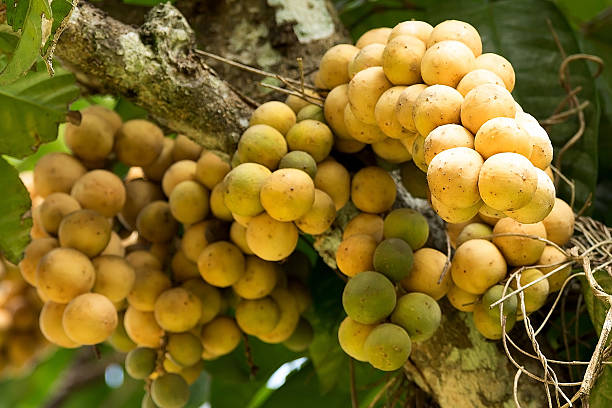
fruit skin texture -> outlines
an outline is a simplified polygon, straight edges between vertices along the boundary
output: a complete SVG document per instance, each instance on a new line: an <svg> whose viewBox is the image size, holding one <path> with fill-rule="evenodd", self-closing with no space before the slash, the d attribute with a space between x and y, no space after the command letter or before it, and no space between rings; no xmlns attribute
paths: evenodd
<svg viewBox="0 0 612 408"><path fill-rule="evenodd" d="M317 174L315 176L314 182L316 188L321 190L328 194L333 200L335 204L336 210L341 209L348 201L350 196L351 182L350 175L344 166L332 159L328 159L318 164Z"/></svg>
<svg viewBox="0 0 612 408"><path fill-rule="evenodd" d="M253 127L259 124L264 124L275 129L283 135L285 135L290 128L296 123L296 115L290 107L284 103L277 101L270 101L259 106L252 114L250 120L250 126Z"/></svg>
<svg viewBox="0 0 612 408"><path fill-rule="evenodd" d="M209 211L209 194L208 190L197 182L191 180L187 180L178 184L173 190L169 198L169 203L171 212L175 219L184 224L192 224L200 221L206 217Z"/></svg>
<svg viewBox="0 0 612 408"><path fill-rule="evenodd" d="M436 43L428 48L421 60L421 74L423 78L423 82L429 85L439 84L449 86L455 88L463 77L469 72L474 69L475 59L473 52L464 44L458 41L450 40L445 40Z"/></svg>
<svg viewBox="0 0 612 408"><path fill-rule="evenodd" d="M142 311L153 312L155 301L160 294L171 287L171 283L168 277L159 269L151 267L135 267L135 280L131 290L127 297L129 304Z"/></svg>
<svg viewBox="0 0 612 408"><path fill-rule="evenodd" d="M537 283L523 290L523 293L526 313L528 314L541 308L546 302L550 287L549 284L548 279L543 279ZM520 281L521 286L524 286L534 281L543 277L543 273L539 269L533 268L525 269L521 274ZM516 281L514 280L510 283L516 288ZM522 307L519 307L520 314L522 314Z"/></svg>
<svg viewBox="0 0 612 408"><path fill-rule="evenodd" d="M53 193L48 196L45 199L39 207L40 209L40 218L42 226L47 233L51 235L56 235L62 219L69 214L73 212L81 209L80 204L71 196L65 193Z"/></svg>
<svg viewBox="0 0 612 408"><path fill-rule="evenodd" d="M421 61L426 51L424 42L413 36L397 36L387 43L382 54L382 67L387 78L395 85L410 85L415 84L421 81Z"/></svg>
<svg viewBox="0 0 612 408"><path fill-rule="evenodd" d="M301 318L294 332L283 344L287 348L292 351L299 352L307 350L309 346L312 342L314 336L314 332L312 327L308 320Z"/></svg>
<svg viewBox="0 0 612 408"><path fill-rule="evenodd" d="M240 250L234 245L226 241L218 241L207 246L201 253L198 259L198 268L203 279L208 283L214 286L221 287L227 287L236 283L243 275L245 271L245 262L244 257Z"/></svg>
<svg viewBox="0 0 612 408"><path fill-rule="evenodd" d="M116 310L112 302L102 295L94 293L87 293L78 296L69 302L64 311L62 322L67 335L72 340L80 344L91 345L99 343L107 339L112 334L116 327L118 322L118 318Z"/></svg>
<svg viewBox="0 0 612 408"><path fill-rule="evenodd" d="M345 109L348 104L348 84L343 84L333 88L325 98L324 107L324 112L325 120L328 125L333 131L336 136L341 139L352 139L351 135L349 134L344 121L344 113Z"/></svg>
<svg viewBox="0 0 612 408"><path fill-rule="evenodd" d="M25 249L23 258L18 265L22 276L24 280L33 286L37 286L36 271L38 265L41 258L53 249L59 247L59 242L54 238L48 237L50 238L37 238L32 240Z"/></svg>
<svg viewBox="0 0 612 408"><path fill-rule="evenodd" d="M343 232L342 239L344 240L354 235L363 234L372 236L376 241L378 243L383 240L383 230L384 222L383 218L377 215L365 213L360 213L351 219L347 224Z"/></svg>
<svg viewBox="0 0 612 408"><path fill-rule="evenodd" d="M278 266L274 263L263 260L255 256L246 256L245 272L239 280L233 284L234 291L241 297L245 299L256 299L261 298L271 293L277 283L278 270Z"/></svg>
<svg viewBox="0 0 612 408"><path fill-rule="evenodd" d="M453 285L446 295L450 303L458 310L466 312L472 312L474 309L478 300L479 296L465 291L457 286Z"/></svg>
<svg viewBox="0 0 612 408"><path fill-rule="evenodd" d="M432 195L446 205L461 208L465 208L473 206L481 200L478 187L479 177L483 163L482 157L475 150L465 147L456 147L444 151L436 155L432 160L428 168L427 175L428 184Z"/></svg>
<svg viewBox="0 0 612 408"><path fill-rule="evenodd" d="M425 137L438 126L451 123L460 124L461 108L464 99L460 93L450 86L437 84L428 87L420 92L414 103L413 114L413 120L415 127L419 134Z"/></svg>
<svg viewBox="0 0 612 408"><path fill-rule="evenodd" d="M336 261L338 268L344 274L350 277L356 276L359 273L373 269L373 258L377 244L376 240L371 235L361 234L357 234L344 239L340 244L336 252Z"/></svg>
<svg viewBox="0 0 612 408"><path fill-rule="evenodd" d="M247 244L254 254L267 261L279 261L289 256L296 247L298 238L298 231L296 226L292 223L279 221L275 220L267 214L263 213L253 218L249 223L246 234Z"/></svg>
<svg viewBox="0 0 612 408"><path fill-rule="evenodd" d="M214 317L218 315L222 307L222 301L221 294L218 289L204 282L199 277L186 281L181 286L196 295L200 300L202 307L201 315L199 323L201 324L205 324L211 321Z"/></svg>
<svg viewBox="0 0 612 408"><path fill-rule="evenodd" d="M387 41L392 31L392 29L388 27L381 27L368 30L357 40L355 46L361 49L371 44L386 44Z"/></svg>
<svg viewBox="0 0 612 408"><path fill-rule="evenodd" d="M415 210L404 208L392 210L385 218L383 225L383 234L385 239L392 238L399 238L407 242L414 251L420 248L427 242L429 234L429 226L424 216Z"/></svg>
<svg viewBox="0 0 612 408"><path fill-rule="evenodd" d="M126 199L126 194L124 185L120 178L111 172L104 170L94 170L85 174L75 181L71 189L70 194L78 201L82 208L96 211L106 217L111 217L117 214L122 209Z"/></svg>
<svg viewBox="0 0 612 408"><path fill-rule="evenodd" d="M297 220L308 212L311 208L314 202L315 196L315 188L314 183L310 176L305 172L301 170L288 168L289 169L280 169L272 173L263 183L260 192L260 202L268 214L276 220L285 222Z"/></svg>
<svg viewBox="0 0 612 408"><path fill-rule="evenodd" d="M202 347L199 337L191 333L184 333L170 334L168 337L167 350L172 361L183 367L189 367L201 361Z"/></svg>
<svg viewBox="0 0 612 408"><path fill-rule="evenodd" d="M254 162L265 166L271 170L276 169L280 160L287 152L287 143L283 135L279 131L272 127L265 124L257 124L248 128L242 135L238 144L237 153L242 163Z"/></svg>
<svg viewBox="0 0 612 408"><path fill-rule="evenodd" d="M445 266L447 260L447 256L441 252L431 248L422 248L414 252L413 257L413 265L412 270L408 276L401 281L403 288L410 292L419 292L427 294L436 300L440 299L446 295L452 285L450 275L448 272L439 284L438 282Z"/></svg>
<svg viewBox="0 0 612 408"><path fill-rule="evenodd" d="M409 21L405 21L398 24L392 29L388 37L388 41L389 41L398 36L403 35L411 35L416 37L425 42L428 40L433 30L433 28L428 22L411 20Z"/></svg>
<svg viewBox="0 0 612 408"><path fill-rule="evenodd" d="M246 299L240 301L236 307L236 321L241 330L250 335L256 335L265 334L271 332L279 322L281 313L277 304L272 298L268 297L250 300Z"/></svg>
<svg viewBox="0 0 612 408"><path fill-rule="evenodd" d="M117 302L126 298L134 285L135 279L135 273L134 269L123 257L112 255L103 255L96 258L92 261L94 267L96 271L96 277L93 291L108 297L110 301Z"/></svg>
<svg viewBox="0 0 612 408"><path fill-rule="evenodd" d="M481 335L490 340L498 340L502 338L502 330L500 318L493 318L488 312L482 304L478 304L474 309L472 317L473 317L474 325ZM506 332L509 332L513 327L516 321L516 314L510 314L507 319L506 324Z"/></svg>
<svg viewBox="0 0 612 408"><path fill-rule="evenodd" d="M376 125L376 119L374 114L376 102L385 91L392 87L392 83L386 77L382 67L371 67L357 73L349 83L348 90L348 97L351 110L357 119L362 122L371 125Z"/></svg>
<svg viewBox="0 0 612 408"><path fill-rule="evenodd" d="M147 240L154 243L162 243L167 242L174 238L178 229L178 222L174 219L169 203L161 200L155 201L149 204L142 209L137 218L136 223L137 229L140 235Z"/></svg>
<svg viewBox="0 0 612 408"><path fill-rule="evenodd" d="M493 239L489 237L493 234L492 228L488 225L481 223L470 223L463 228L459 234L456 239L456 247L458 247L465 242L472 239L485 239L490 241Z"/></svg>
<svg viewBox="0 0 612 408"><path fill-rule="evenodd" d="M314 180L317 170L317 166L316 162L311 155L306 152L297 150L288 153L282 157L279 163L279 169L288 168L292 168L301 170L305 172Z"/></svg>
<svg viewBox="0 0 612 408"><path fill-rule="evenodd" d="M356 207L362 211L370 213L381 213L390 209L394 202L397 194L395 183L389 174L381 168L374 166L369 166L358 171L354 176L351 185L351 198Z"/></svg>
<svg viewBox="0 0 612 408"><path fill-rule="evenodd" d="M237 347L241 340L241 332L234 320L225 316L218 316L210 322L202 327L201 334L202 343L204 350L216 356L224 355L229 353Z"/></svg>
<svg viewBox="0 0 612 408"><path fill-rule="evenodd" d="M489 306L501 299L504 295L504 285L495 285L488 289L483 295L481 302L484 308L491 317L498 320L500 319L501 308L501 304L491 309ZM514 295L503 302L503 312L504 316L516 315L518 302L517 296ZM511 289L506 290L506 295L511 292Z"/></svg>
<svg viewBox="0 0 612 408"><path fill-rule="evenodd" d="M400 368L406 361L411 353L412 347L411 339L404 329L397 325L388 323L383 323L375 328L368 336L364 344L364 351L370 364L376 368L385 371L393 371Z"/></svg>
<svg viewBox="0 0 612 408"><path fill-rule="evenodd" d="M459 41L469 47L475 57L482 55L482 44L480 36L477 30L473 26L466 22L455 20L446 20L435 26L427 39L427 47L430 47L439 42L449 40Z"/></svg>
<svg viewBox="0 0 612 408"><path fill-rule="evenodd" d="M431 199L431 204L436 213L444 220L449 223L461 223L469 221L477 215L479 210L483 204L481 200L472 206L468 207L459 208L448 206L431 194L430 201Z"/></svg>
<svg viewBox="0 0 612 408"><path fill-rule="evenodd" d="M265 342L273 344L281 343L289 339L295 330L299 322L300 317L299 306L296 298L292 292L285 288L281 287L277 287L271 294L270 296L278 306L280 311L280 318L273 330L267 333L262 333L258 335L259 339Z"/></svg>
<svg viewBox="0 0 612 408"><path fill-rule="evenodd" d="M461 80L457 86L456 89L465 97L469 91L473 89L477 86L488 83L497 85L501 86L505 86L503 81L498 75L491 71L486 69L474 69L465 75Z"/></svg>
<svg viewBox="0 0 612 408"><path fill-rule="evenodd" d="M450 270L454 284L466 292L474 294L483 294L487 289L500 281L506 276L507 268L506 262L500 250L491 242L483 239L473 239L464 243L458 247L453 258Z"/></svg>
<svg viewBox="0 0 612 408"><path fill-rule="evenodd" d="M514 153L499 153L492 156L485 161L481 168L478 180L478 187L481 197L485 204L497 210L502 211L516 210L528 204L533 197L537 188L538 178L538 174L535 167L524 156Z"/></svg>
<svg viewBox="0 0 612 408"><path fill-rule="evenodd" d="M264 210L260 202L260 190L265 181L271 173L267 168L259 164L253 163L244 163L236 167L225 176L224 182L224 202L228 209L233 213L244 216L254 216L260 213Z"/></svg>
<svg viewBox="0 0 612 408"><path fill-rule="evenodd" d="M536 168L537 176L537 186L534 195L528 204L516 210L504 212L506 215L522 223L536 223L544 220L554 207L556 191L553 182L543 170Z"/></svg>
<svg viewBox="0 0 612 408"><path fill-rule="evenodd" d="M67 303L75 297L92 289L95 278L95 270L90 260L84 255L75 249L67 248L55 248L42 257L37 268L36 279L38 288L48 299L58 303Z"/></svg>
<svg viewBox="0 0 612 408"><path fill-rule="evenodd" d="M370 67L378 66L382 66L382 62L383 52L385 48L385 45L380 43L375 43L362 48L348 64L348 72L351 79L359 72Z"/></svg>
<svg viewBox="0 0 612 408"><path fill-rule="evenodd" d="M553 148L552 143L546 131L533 116L523 112L517 112L515 118L518 125L521 128L529 135L533 148L529 160L537 167L545 171L551 164L553 156Z"/></svg>
<svg viewBox="0 0 612 408"><path fill-rule="evenodd" d="M368 358L364 350L364 344L368 336L377 325L375 324L368 325L359 323L347 316L342 322L338 330L338 337L340 345L344 352L353 358L357 360L365 362Z"/></svg>
<svg viewBox="0 0 612 408"><path fill-rule="evenodd" d="M472 149L474 148L474 137L468 130L461 126L456 124L448 124L437 127L429 133L425 139L423 147L424 149L424 156L426 164L429 165L435 156L443 151L456 147L464 147Z"/></svg>
<svg viewBox="0 0 612 408"><path fill-rule="evenodd" d="M196 326L199 321L201 316L202 306L199 298L189 291L181 287L177 287L165 291L159 295L155 302L154 313L157 323L165 330L171 332L184 332L189 330Z"/></svg>
<svg viewBox="0 0 612 408"><path fill-rule="evenodd" d="M161 408L181 408L189 401L189 387L187 383L180 375L173 373L167 373L155 378L151 384L151 395L153 402Z"/></svg>
<svg viewBox="0 0 612 408"><path fill-rule="evenodd" d="M412 269L413 261L413 253L409 244L398 238L390 238L381 242L376 248L373 258L373 266L376 271L382 273L394 282L400 281L406 277Z"/></svg>
<svg viewBox="0 0 612 408"><path fill-rule="evenodd" d="M486 69L492 71L502 79L506 88L510 93L514 89L515 81L515 73L511 63L502 56L492 53L486 53L481 55L477 56L475 63L476 68L481 69Z"/></svg>
<svg viewBox="0 0 612 408"><path fill-rule="evenodd" d="M385 276L379 273L370 271L366 271L358 274L349 280L344 290L342 299L344 308L348 315L354 320L363 324L370 324L377 323L383 320L391 314L396 304L396 296L394 286Z"/></svg>
<svg viewBox="0 0 612 408"><path fill-rule="evenodd" d="M125 122L116 134L115 149L117 153L119 160L131 166L145 166L152 163L162 151L164 135L160 128L148 121L140 119L135 119Z"/></svg>
<svg viewBox="0 0 612 408"><path fill-rule="evenodd" d="M412 341L419 342L425 341L432 337L440 325L442 315L441 310L437 302L431 297L423 293L413 292L405 295L399 298L395 309L391 316L391 322L396 324L406 330Z"/></svg>
<svg viewBox="0 0 612 408"><path fill-rule="evenodd" d="M567 256L554 247L549 245L547 245L544 249L540 258L537 262L538 265L550 265L564 262L568 260ZM571 272L571 264L559 270L547 278L549 285L549 291L552 292L559 291L567 278ZM559 265L547 267L540 267L538 268L543 274L547 274L562 265Z"/></svg>
<svg viewBox="0 0 612 408"><path fill-rule="evenodd" d="M564 201L560 198L556 198L552 211L542 222L546 228L547 238L551 241L561 246L565 245L569 240L573 234L574 230L575 218L572 208Z"/></svg>
<svg viewBox="0 0 612 408"><path fill-rule="evenodd" d="M162 337L164 333L163 329L157 324L153 312L144 312L138 310L132 306L129 306L126 311L124 318L124 324L125 330L131 340L139 346L154 348L158 348L161 343Z"/></svg>
<svg viewBox="0 0 612 408"><path fill-rule="evenodd" d="M406 131L399 122L395 113L396 106L399 97L406 88L405 86L394 86L383 93L376 103L374 112L376 121L379 127L389 138L400 139Z"/></svg>
<svg viewBox="0 0 612 408"><path fill-rule="evenodd" d="M205 150L197 161L195 175L196 179L210 190L215 186L222 181L225 176L231 169L227 158L220 153Z"/></svg>
<svg viewBox="0 0 612 408"><path fill-rule="evenodd" d="M327 50L320 61L318 76L324 88L331 89L339 85L349 83L348 64L355 56L359 52L359 48L349 44L338 44Z"/></svg>
<svg viewBox="0 0 612 408"><path fill-rule="evenodd" d="M113 150L114 136L115 129L101 117L92 113L83 111L81 114L81 121L79 125L75 125L70 122L66 123L64 136L66 145L70 148L74 155L89 161L103 160Z"/></svg>
<svg viewBox="0 0 612 408"><path fill-rule="evenodd" d="M38 160L33 171L34 188L38 196L45 197L54 192L59 192L70 193L74 184L80 177L86 173L86 169L77 158L65 153L58 153L54 152L45 155Z"/></svg>
<svg viewBox="0 0 612 408"><path fill-rule="evenodd" d="M538 240L520 236L499 236L493 238L493 243L501 250L509 265L515 266L532 265L539 259L547 243ZM493 229L493 234L502 234L511 233L537 236L546 239L547 235L544 224L540 222L533 224L522 224L508 217L498 221Z"/></svg>
<svg viewBox="0 0 612 408"><path fill-rule="evenodd" d="M105 217L92 210L78 210L64 217L59 226L58 233L59 242L62 247L68 247L76 249L83 253L89 257L93 257L101 253L107 245L110 239L111 233L111 225Z"/></svg>
<svg viewBox="0 0 612 408"><path fill-rule="evenodd" d="M72 340L67 336L62 324L62 319L63 313L67 305L50 301L46 301L40 313L39 320L40 329L45 338L51 342L65 348L74 348L81 345Z"/></svg>
<svg viewBox="0 0 612 408"><path fill-rule="evenodd" d="M482 125L489 120L496 117L502 117L515 118L516 110L515 102L510 93L504 88L498 85L492 84L483 84L476 87L466 94L461 104L461 124L474 134L476 134Z"/></svg>
<svg viewBox="0 0 612 408"><path fill-rule="evenodd" d="M139 347L132 350L126 355L125 366L127 372L133 379L145 379L154 371L157 355L157 351L151 348Z"/></svg>
<svg viewBox="0 0 612 408"><path fill-rule="evenodd" d="M513 118L499 117L490 119L481 126L475 136L474 147L482 156L485 160L495 154L507 152L520 154L530 159L533 149L533 145L528 133L523 130Z"/></svg>
<svg viewBox="0 0 612 408"><path fill-rule="evenodd" d="M162 190L167 197L170 197L172 191L176 185L183 181L196 179L197 162L190 160L181 160L170 165L163 174L163 178L161 180Z"/></svg>
<svg viewBox="0 0 612 408"><path fill-rule="evenodd" d="M295 225L303 232L313 235L318 235L323 233L331 226L335 219L336 215L336 210L334 201L328 194L321 190L315 189L314 201L311 209L295 221Z"/></svg>

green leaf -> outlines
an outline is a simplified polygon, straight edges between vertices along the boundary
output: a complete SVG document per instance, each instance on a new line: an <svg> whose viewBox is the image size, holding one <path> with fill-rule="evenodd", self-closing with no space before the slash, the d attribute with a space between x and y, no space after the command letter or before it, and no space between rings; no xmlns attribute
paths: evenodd
<svg viewBox="0 0 612 408"><path fill-rule="evenodd" d="M14 31L21 30L19 41L12 57L8 64L0 74L0 85L4 85L12 82L16 80L31 68L38 58L41 46L46 41L48 33L46 26L50 24L53 17L50 5L47 0L19 0L15 9L15 16L9 21ZM27 9L22 5L27 3ZM12 8L9 4L7 10Z"/></svg>
<svg viewBox="0 0 612 408"><path fill-rule="evenodd" d="M10 262L17 263L21 259L23 251L30 240L29 234L32 224L32 219L24 215L30 210L31 204L29 194L19 177L17 170L6 162L4 159L0 159L0 185L3 191L3 198L0 202L0 249Z"/></svg>
<svg viewBox="0 0 612 408"><path fill-rule="evenodd" d="M0 153L9 155L19 159L34 153L40 144L52 141L57 137L58 125L63 122L68 111L67 107L70 102L76 98L79 92L75 84L74 76L66 71L61 70L53 77L49 78L46 72L30 72L23 78L9 85L0 88L0 132L3 136L0 140Z"/></svg>

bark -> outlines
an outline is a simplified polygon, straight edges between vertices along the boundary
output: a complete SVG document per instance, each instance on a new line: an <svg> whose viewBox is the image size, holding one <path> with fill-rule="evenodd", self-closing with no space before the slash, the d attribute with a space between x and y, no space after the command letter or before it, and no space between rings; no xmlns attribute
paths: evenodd
<svg viewBox="0 0 612 408"><path fill-rule="evenodd" d="M329 2L321 0L258 0L187 2L181 5L199 34L197 40L186 19L172 5L162 5L152 9L139 29L113 19L88 4L84 4L75 12L68 28L58 44L57 54L84 85L100 91L124 95L149 111L154 120L174 131L184 133L204 146L232 153L240 133L247 125L251 109L232 88L259 99L267 97L252 76L223 65L214 65L221 75L217 75L193 50L196 44L208 51L289 76L297 77L295 57L303 56L306 71L314 69L324 51L335 43L346 42L348 38ZM497 343L487 341L477 333L468 315L454 310L443 301L444 321L436 336L424 344L415 345L410 364L412 378L436 399L442 408L485 407L513 407L512 388L515 371ZM443 222L434 214L426 201L412 198L398 183L399 195L397 206L414 208L425 214L430 224L431 237L429 245L446 252ZM335 267L335 251L341 239L342 229L356 210L348 205L340 214L332 230L315 241L316 249L330 266ZM545 407L544 393L540 385L523 379L520 384L521 406Z"/></svg>

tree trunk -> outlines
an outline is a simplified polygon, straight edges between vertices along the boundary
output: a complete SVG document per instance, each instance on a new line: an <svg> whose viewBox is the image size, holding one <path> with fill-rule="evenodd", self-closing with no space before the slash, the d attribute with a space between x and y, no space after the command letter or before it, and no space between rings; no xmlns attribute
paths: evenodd
<svg viewBox="0 0 612 408"><path fill-rule="evenodd" d="M329 1L319 0L258 0L228 1L183 2L180 6L196 28L197 38L187 21L176 8L168 4L157 6L146 17L143 25L137 29L116 20L88 4L81 5L72 18L57 47L57 55L85 86L104 92L122 94L149 111L153 119L169 129L185 134L207 148L213 148L232 153L239 135L247 125L251 109L234 89L260 100L268 98L267 91L256 84L261 78L210 60L205 61L193 51L196 44L205 50L287 76L297 77L296 57L303 57L305 72L313 71L325 50L335 43L350 41ZM431 394L442 408L514 407L512 393L515 370L497 343L487 341L478 334L469 316L452 308L444 300L442 325L431 341L415 346L408 366L409 373L418 385ZM414 208L426 214L431 231L430 245L446 252L443 223L423 200L413 199L397 183L401 193L397 205ZM340 241L343 227L352 213L348 207L342 213L331 231L318 239L315 246L327 263L335 268L334 253ZM522 407L542 407L546 404L543 390L540 385L522 378L519 388Z"/></svg>

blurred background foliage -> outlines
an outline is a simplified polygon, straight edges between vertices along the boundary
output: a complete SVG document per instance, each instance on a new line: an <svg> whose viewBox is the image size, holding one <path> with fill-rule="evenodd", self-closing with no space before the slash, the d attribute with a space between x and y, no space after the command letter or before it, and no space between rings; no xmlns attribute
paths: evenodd
<svg viewBox="0 0 612 408"><path fill-rule="evenodd" d="M612 0L509 0L497 1L475 0L335 0L341 18L355 40L370 28L394 25L405 20L416 19L435 24L446 19L464 20L475 26L482 36L484 52L496 52L510 60L516 70L517 84L513 95L525 110L541 120L551 117L566 94L559 81L559 68L563 57L555 40L557 36L566 54L589 53L602 57L607 66L599 77L593 78L598 66L581 59L570 64L571 87L580 86L579 99L590 103L585 110L586 129L581 138L563 158L562 172L575 182L575 212L584 207L588 213L612 226L612 68ZM302 241L299 248L312 259L313 307L307 316L315 330L315 340L307 353L294 353L281 346L272 346L251 339L249 344L257 371L254 375L248 364L243 346L227 356L206 364L205 371L193 386L189 407L221 408L240 407L257 408L300 407L338 408L347 406L349 399L349 360L339 347L335 333L343 314L340 302L343 283L318 257L307 241ZM91 349L50 351L26 372L0 381L0 408L59 407L138 407L144 391L141 382L132 381L122 370L122 358L109 347L101 347L99 360ZM10 86L0 89L0 120L16 114L15 99L21 97L38 102L19 114L38 118L41 127L46 125L40 116L43 105L59 104L76 96L77 89L72 75L58 68L55 78L48 78L37 51L38 62L29 74ZM43 153L67 150L62 141L62 128L49 130L47 125L39 152L30 156L25 153L33 144L28 139L5 147L0 141L5 160L20 171L29 170ZM389 377L362 363L354 363L360 407L366 408ZM121 97L95 95L75 101L70 108L77 110L94 102L114 109L125 119L146 117L146 112ZM596 339L595 331L586 314L579 309L565 319L570 319L582 342L575 344L577 359L587 359ZM575 134L579 126L578 119L572 115L566 122L547 128L557 151ZM592 399L592 407L612 407L612 376L608 372L600 381ZM17 55L18 45L13 33L0 30L0 69L9 65L9 56ZM565 348L559 339L564 322L559 317L554 319L546 335L550 348L561 353ZM127 4L142 7L142 12L160 2L156 0L122 0ZM55 0L53 12L66 14L65 3ZM13 123L13 132L19 132L19 120L4 121L4 130ZM569 200L571 190L562 182L561 194ZM409 402L418 397L408 392L404 398ZM0 229L7 227L0 216ZM384 397L377 406L385 406Z"/></svg>

